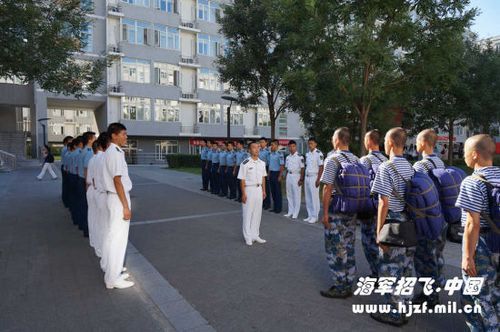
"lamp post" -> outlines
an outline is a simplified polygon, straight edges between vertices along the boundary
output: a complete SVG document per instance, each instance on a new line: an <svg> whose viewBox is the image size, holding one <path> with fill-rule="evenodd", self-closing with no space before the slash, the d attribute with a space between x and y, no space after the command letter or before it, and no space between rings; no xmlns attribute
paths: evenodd
<svg viewBox="0 0 500 332"><path fill-rule="evenodd" d="M230 133L230 112L232 104L232 102L237 102L237 98L232 97L232 96L225 95L221 97L222 99L230 101L230 105L228 106L226 111L227 119L227 140L229 140L231 136Z"/></svg>

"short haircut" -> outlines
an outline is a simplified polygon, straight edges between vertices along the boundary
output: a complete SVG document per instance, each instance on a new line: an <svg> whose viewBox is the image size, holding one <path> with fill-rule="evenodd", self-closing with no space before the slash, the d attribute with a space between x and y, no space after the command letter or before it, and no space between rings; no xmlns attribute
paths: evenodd
<svg viewBox="0 0 500 332"><path fill-rule="evenodd" d="M308 142L312 142L310 141L317 143L317 142L316 138L312 137L311 136L308 140Z"/></svg>
<svg viewBox="0 0 500 332"><path fill-rule="evenodd" d="M229 141L228 140L227 145L234 145L233 141Z"/></svg>
<svg viewBox="0 0 500 332"><path fill-rule="evenodd" d="M271 144L275 143L275 144L279 146L279 141L277 139L273 139L272 141L271 139Z"/></svg>
<svg viewBox="0 0 500 332"><path fill-rule="evenodd" d="M471 137L466 140L466 145L468 145L472 150L477 152L483 158L487 160L492 160L495 154L496 150L496 146L495 142L491 136L486 134L478 134L480 135L475 135Z"/></svg>
<svg viewBox="0 0 500 332"><path fill-rule="evenodd" d="M73 139L73 137L71 136L67 136L63 139L63 143L65 146L68 142L69 141Z"/></svg>
<svg viewBox="0 0 500 332"><path fill-rule="evenodd" d="M205 139L203 139L203 141L205 144L209 142Z"/></svg>
<svg viewBox="0 0 500 332"><path fill-rule="evenodd" d="M248 149L250 149L252 144L258 144L258 142L254 140L252 140L248 142Z"/></svg>
<svg viewBox="0 0 500 332"><path fill-rule="evenodd" d="M95 140L92 145L92 147L94 154L97 153L99 145L98 141L96 140Z"/></svg>
<svg viewBox="0 0 500 332"><path fill-rule="evenodd" d="M245 145L245 141L244 140L240 140L237 142L244 146Z"/></svg>
<svg viewBox="0 0 500 332"><path fill-rule="evenodd" d="M69 142L67 146L68 146L68 149L73 149L74 147L74 142L72 141L70 142Z"/></svg>
<svg viewBox="0 0 500 332"><path fill-rule="evenodd" d="M264 137L262 137L258 140L261 141L263 140L267 142L267 139Z"/></svg>
<svg viewBox="0 0 500 332"><path fill-rule="evenodd" d="M217 145L217 142L213 140L211 142L212 145Z"/></svg>
<svg viewBox="0 0 500 332"><path fill-rule="evenodd" d="M436 132L432 129L425 129L418 134L418 137L421 137L423 141L432 147L433 147L436 145L438 136L437 136Z"/></svg>
<svg viewBox="0 0 500 332"><path fill-rule="evenodd" d="M82 141L81 136L79 136L75 138L72 141L73 144L76 148L81 142L82 144Z"/></svg>
<svg viewBox="0 0 500 332"><path fill-rule="evenodd" d="M109 145L110 139L110 137L108 133L106 132L102 133L101 133L98 138L97 141L100 147L104 150L106 150Z"/></svg>
<svg viewBox="0 0 500 332"><path fill-rule="evenodd" d="M333 137L336 137L339 141L345 145L349 145L350 143L350 133L348 128L346 127L341 127L337 129L336 129L334 133Z"/></svg>
<svg viewBox="0 0 500 332"><path fill-rule="evenodd" d="M407 136L406 132L403 128L399 127L396 127L389 130L386 135L393 143L393 145L399 148L404 148L405 144L406 144Z"/></svg>
<svg viewBox="0 0 500 332"><path fill-rule="evenodd" d="M366 137L368 137L370 141L377 145L380 145L380 140L381 136L379 130L375 129L374 130L370 130L370 131L366 133Z"/></svg>
<svg viewBox="0 0 500 332"><path fill-rule="evenodd" d="M118 134L122 131L127 130L125 126L123 124L116 122L115 123L111 123L108 127L107 132L110 138L114 134Z"/></svg>
<svg viewBox="0 0 500 332"><path fill-rule="evenodd" d="M95 132L89 131L85 132L82 136L82 141L85 146L87 145L91 137L95 136Z"/></svg>
<svg viewBox="0 0 500 332"><path fill-rule="evenodd" d="M296 145L296 141L294 140L290 140L288 143L288 145Z"/></svg>

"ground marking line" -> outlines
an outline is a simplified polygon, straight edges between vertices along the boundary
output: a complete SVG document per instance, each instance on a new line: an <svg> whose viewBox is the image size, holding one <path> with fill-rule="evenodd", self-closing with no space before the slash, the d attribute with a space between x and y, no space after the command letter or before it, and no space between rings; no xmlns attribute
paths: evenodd
<svg viewBox="0 0 500 332"><path fill-rule="evenodd" d="M199 218L216 216L232 214L239 213L242 211L240 210L234 210L230 211L227 211L211 213L203 214L192 215L177 217L168 218L155 220L139 221L135 221L130 224L132 226L137 226L144 225L161 223L165 222L181 220L194 219Z"/></svg>

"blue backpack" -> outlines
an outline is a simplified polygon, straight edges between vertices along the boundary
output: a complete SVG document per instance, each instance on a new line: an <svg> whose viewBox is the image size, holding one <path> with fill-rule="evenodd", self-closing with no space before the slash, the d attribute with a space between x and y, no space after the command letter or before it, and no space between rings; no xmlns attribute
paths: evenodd
<svg viewBox="0 0 500 332"><path fill-rule="evenodd" d="M377 214L378 206L378 200L379 196L371 191L369 200L368 205L364 212L358 213L358 218L362 220L366 219L370 219ZM370 158L365 159L369 165L368 170L368 174L370 178L370 188L373 188L373 184L380 164L373 163ZM372 155L378 159L381 163L385 161L381 159L375 154Z"/></svg>
<svg viewBox="0 0 500 332"><path fill-rule="evenodd" d="M337 177L334 184L335 190L330 207L330 211L334 213L343 213L347 214L364 213L371 211L373 208L370 196L371 191L370 182L370 177L367 168L357 161L352 163L350 162L339 162L336 158L332 158L333 161L337 163L339 169ZM343 154L344 157L348 160L347 156Z"/></svg>
<svg viewBox="0 0 500 332"><path fill-rule="evenodd" d="M390 166L407 184L404 198L399 195L395 189L394 193L398 199L405 203L407 212L409 219L414 221L418 237L435 240L441 235L445 222L443 215L439 198L439 194L432 179L426 174L421 172L414 172L414 176L410 180L406 181L400 174L392 162L388 162Z"/></svg>
<svg viewBox="0 0 500 332"><path fill-rule="evenodd" d="M480 174L476 174L473 176L483 181L486 185L488 196L489 215L483 213L482 217L488 221L490 227L490 231L485 237L486 242L489 248L492 253L500 253L500 179L496 179L493 181L488 181L484 175Z"/></svg>
<svg viewBox="0 0 500 332"><path fill-rule="evenodd" d="M460 192L460 184L467 175L462 169L456 167L450 166L444 169L436 167L436 164L429 158L425 160L429 160L434 166L434 169L429 170L429 175L434 182L439 194L443 215L447 223L453 224L459 222L461 218L461 209L455 206L456 201Z"/></svg>

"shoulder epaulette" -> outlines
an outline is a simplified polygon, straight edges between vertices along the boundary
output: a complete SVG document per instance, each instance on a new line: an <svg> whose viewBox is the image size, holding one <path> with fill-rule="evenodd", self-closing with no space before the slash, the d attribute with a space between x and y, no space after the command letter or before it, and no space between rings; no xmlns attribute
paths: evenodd
<svg viewBox="0 0 500 332"><path fill-rule="evenodd" d="M120 151L120 150L117 146L116 149L119 153Z"/></svg>
<svg viewBox="0 0 500 332"><path fill-rule="evenodd" d="M249 162L250 159L248 157L247 159L243 161L243 163L244 165Z"/></svg>

